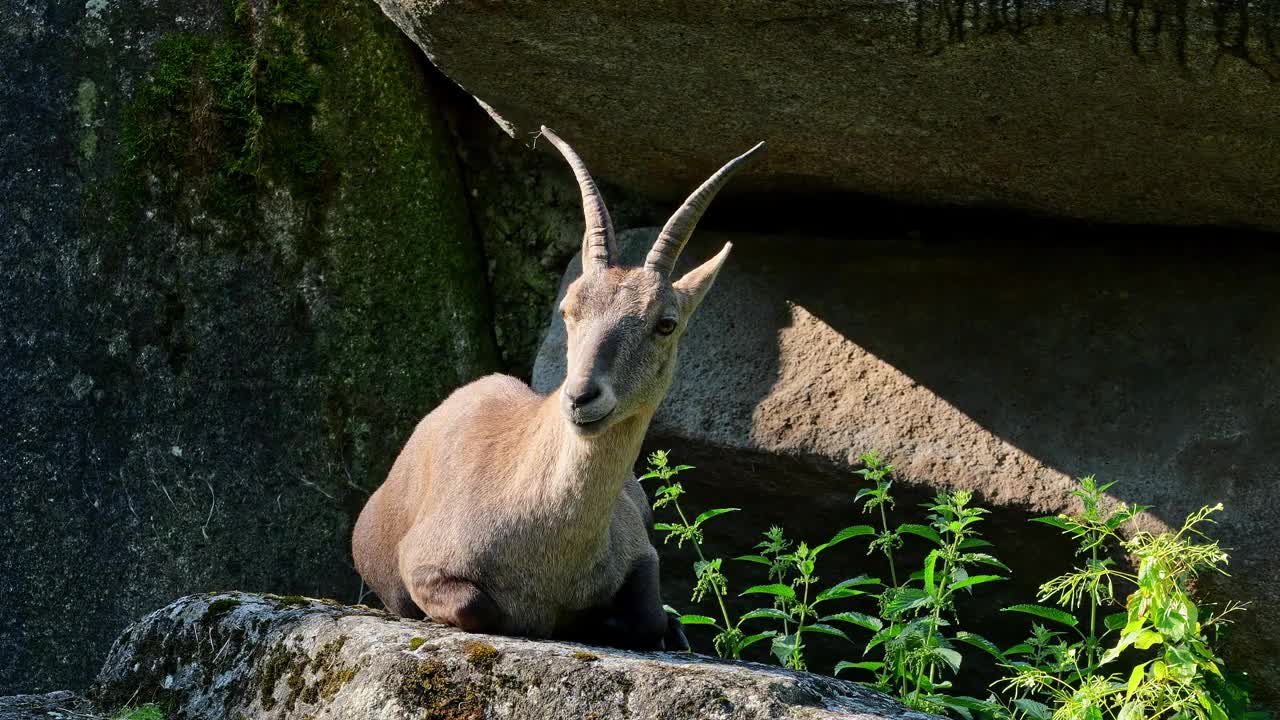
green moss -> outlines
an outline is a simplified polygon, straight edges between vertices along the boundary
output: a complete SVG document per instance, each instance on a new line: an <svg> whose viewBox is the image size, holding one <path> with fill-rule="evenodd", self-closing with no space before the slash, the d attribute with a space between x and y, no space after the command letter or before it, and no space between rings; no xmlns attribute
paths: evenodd
<svg viewBox="0 0 1280 720"><path fill-rule="evenodd" d="M270 711L281 704L286 711L293 711L299 701L309 705L330 701L358 674L359 666L346 666L339 660L342 649L349 638L344 635L324 643L311 658L303 651L291 649L282 643L272 649L261 669L259 679L259 697L263 710ZM282 699L275 696L281 680L288 690Z"/></svg>
<svg viewBox="0 0 1280 720"><path fill-rule="evenodd" d="M130 294L110 309L111 330L122 330L124 350L149 348L170 359L176 386L198 388L209 379L221 383L218 351L198 342L206 336L233 336L222 330L227 299L255 308L244 315L261 321L269 360L252 370L256 381L291 398L289 435L306 440L303 472L340 509L354 515L372 487L384 478L404 439L394 428L408 428L456 387L496 368L481 254L474 237L452 145L415 49L373 3L289 2L273 6L230 0L223 26L206 34L172 32L151 43L147 35L135 56L150 64L138 81L120 89L97 78L97 108L120 108L119 115L102 119L96 149L102 180L91 183L80 224L102 235L93 242L95 273L103 278L128 278ZM172 304L174 319L152 328L151 314L130 309L153 296ZM286 532L337 533L336 527L305 527L316 518L300 512L287 519ZM113 359L125 374L130 358ZM198 358L184 369L183 357Z"/></svg>
<svg viewBox="0 0 1280 720"><path fill-rule="evenodd" d="M271 650L260 672L258 680L258 688L259 702L264 710L270 711L276 706L277 702L275 691L281 680L291 675L299 654L282 642L275 645Z"/></svg>
<svg viewBox="0 0 1280 720"><path fill-rule="evenodd" d="M127 708L119 710L111 716L111 720L165 720L165 715L157 704L147 704L137 707Z"/></svg>
<svg viewBox="0 0 1280 720"><path fill-rule="evenodd" d="M94 125L94 119L97 103L97 86L91 79L85 78L78 84L76 106L81 133L79 147L81 155L85 160L92 161L96 155L97 147L97 135Z"/></svg>
<svg viewBox="0 0 1280 720"><path fill-rule="evenodd" d="M397 690L397 698L409 709L424 709L427 717L436 720L479 720L485 717L488 695L483 688L464 682L454 681L446 664L434 659L417 662L408 667Z"/></svg>
<svg viewBox="0 0 1280 720"><path fill-rule="evenodd" d="M463 650L466 655L468 663L474 667L484 672L492 671L494 665L501 654L495 647L485 642L474 640L469 640L463 643Z"/></svg>
<svg viewBox="0 0 1280 720"><path fill-rule="evenodd" d="M307 597L296 595L288 595L279 597L276 601L276 605L278 609L282 609L291 607L309 605L311 601Z"/></svg>
<svg viewBox="0 0 1280 720"><path fill-rule="evenodd" d="M202 618L202 624L207 625L218 620L221 617L240 605L241 601L235 598L221 598L210 603Z"/></svg>
<svg viewBox="0 0 1280 720"><path fill-rule="evenodd" d="M409 640L408 646L411 651L416 651L426 643L426 638L418 637L414 637Z"/></svg>
<svg viewBox="0 0 1280 720"><path fill-rule="evenodd" d="M582 662L595 662L599 660L599 657L588 652L578 651L573 653L574 658Z"/></svg>

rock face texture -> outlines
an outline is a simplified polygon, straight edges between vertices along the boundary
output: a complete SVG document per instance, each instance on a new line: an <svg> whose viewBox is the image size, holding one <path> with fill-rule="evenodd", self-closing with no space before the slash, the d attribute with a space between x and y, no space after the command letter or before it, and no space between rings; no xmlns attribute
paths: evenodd
<svg viewBox="0 0 1280 720"><path fill-rule="evenodd" d="M1275 0L1225 5L1211 2L1001 1L904 0L856 4L840 0L609 3L581 0L492 3L475 0L379 0L382 7L446 74L487 105L517 137L526 138L545 123L576 146L596 175L665 200L682 196L722 162L763 139L770 150L729 192L823 189L873 193L914 202L1011 207L1127 223L1242 224L1280 228L1280 154L1277 150L1280 10Z"/></svg>
<svg viewBox="0 0 1280 720"><path fill-rule="evenodd" d="M356 598L359 586L348 556L349 513L380 480L414 423L453 387L495 367L482 268L452 150L417 51L371 3L76 1L4 3L0 10L0 410L0 677L0 692L34 692L85 685L121 628L142 613L190 591L232 586Z"/></svg>
<svg viewBox="0 0 1280 720"><path fill-rule="evenodd" d="M21 695L0 697L0 720L96 720L106 717L97 713L93 705L85 698L69 691L57 691L40 695Z"/></svg>
<svg viewBox="0 0 1280 720"><path fill-rule="evenodd" d="M116 643L99 676L94 694L102 707L155 701L173 717L196 720L248 717L300 718L530 718L576 720L586 718L831 719L836 718L926 720L929 716L910 711L891 698L849 682L743 663L730 663L688 654L633 653L569 644L467 634L438 625L397 619L379 612L303 599L237 594L186 597L130 626Z"/></svg>
<svg viewBox="0 0 1280 720"><path fill-rule="evenodd" d="M1037 585L1075 561L1064 538L1025 519L1066 509L1073 478L1094 473L1103 481L1115 481L1114 498L1155 506L1145 521L1150 529L1178 525L1190 511L1222 501L1226 508L1213 534L1231 551L1231 578L1204 578L1221 598L1251 601L1247 621L1228 643L1234 665L1251 673L1263 692L1277 698L1280 598L1271 579L1280 569L1274 509L1280 501L1280 268L1275 252L1222 247L1179 255L1113 254L1102 244L1034 248L1035 238L999 256L987 245L980 253L960 244L929 246L903 238L718 236L695 236L681 261L689 268L732 238L734 253L683 339L675 381L651 428L648 448L672 448L674 460L698 467L685 481L692 511L728 505L744 508L729 522L708 524L712 557L745 555L770 523L782 525L796 538L818 543L843 526L868 521L853 502L858 452L877 448L899 468L899 516L921 521L917 505L938 488L969 488L994 512L984 527L1015 575L974 608L985 633L1012 640L1026 632L989 612L996 604L1030 601ZM535 388L553 390L563 378L564 329L555 312L535 369ZM668 547L664 561L665 599L685 611L691 558ZM886 571L858 551L824 570L827 579ZM623 235L625 262L640 263L654 235L633 231ZM565 275L566 284L580 273L576 260Z"/></svg>

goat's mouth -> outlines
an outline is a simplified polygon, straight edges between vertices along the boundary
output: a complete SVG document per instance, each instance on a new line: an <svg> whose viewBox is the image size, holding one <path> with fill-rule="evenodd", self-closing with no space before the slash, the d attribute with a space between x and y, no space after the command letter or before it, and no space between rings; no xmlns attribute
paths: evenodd
<svg viewBox="0 0 1280 720"><path fill-rule="evenodd" d="M598 417L593 419L588 419L581 417L570 416L570 423L578 434L583 435L593 435L602 431L607 428L614 414L612 407L609 411Z"/></svg>

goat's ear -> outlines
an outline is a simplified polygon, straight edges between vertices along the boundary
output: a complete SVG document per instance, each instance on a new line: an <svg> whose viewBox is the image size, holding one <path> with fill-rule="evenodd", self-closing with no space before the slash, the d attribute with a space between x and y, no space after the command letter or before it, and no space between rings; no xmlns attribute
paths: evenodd
<svg viewBox="0 0 1280 720"><path fill-rule="evenodd" d="M715 256L687 273L672 285L680 296L682 312L686 317L690 316L698 306L707 292L713 285L718 273L730 254L732 243L726 243L721 251Z"/></svg>

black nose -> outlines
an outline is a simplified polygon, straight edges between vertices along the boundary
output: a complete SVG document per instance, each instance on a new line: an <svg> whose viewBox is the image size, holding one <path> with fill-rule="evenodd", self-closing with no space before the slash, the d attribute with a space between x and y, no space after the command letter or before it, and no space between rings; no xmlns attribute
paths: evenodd
<svg viewBox="0 0 1280 720"><path fill-rule="evenodd" d="M594 384L589 384L582 388L568 391L568 396L573 407L578 408L591 403L601 395L601 386Z"/></svg>

